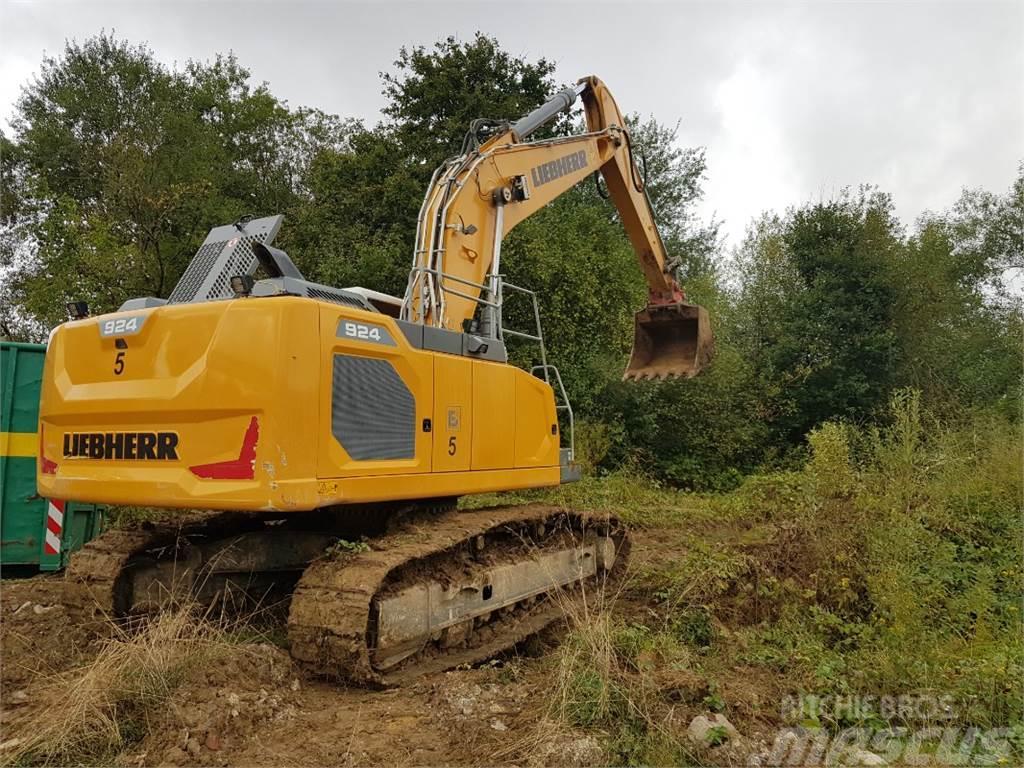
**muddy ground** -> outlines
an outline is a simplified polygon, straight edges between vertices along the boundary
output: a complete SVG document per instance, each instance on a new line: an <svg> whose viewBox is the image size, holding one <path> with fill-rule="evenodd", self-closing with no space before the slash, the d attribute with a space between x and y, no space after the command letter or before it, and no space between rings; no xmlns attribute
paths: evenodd
<svg viewBox="0 0 1024 768"><path fill-rule="evenodd" d="M599 734L571 730L551 719L552 669L560 634L556 630L511 654L481 666L425 677L410 686L384 691L353 688L309 677L294 667L278 635L257 636L217 663L191 671L157 712L148 716L144 735L114 759L118 765L302 766L351 765L601 765L607 762ZM61 602L61 576L50 575L3 581L0 591L0 649L3 663L0 696L0 763L41 717L56 716L65 704L52 682L57 675L89 662L111 630L103 621L73 615ZM774 720L770 703L776 700L775 680L761 678L745 667L715 675L722 682L717 692L743 739L702 752L701 763L737 765L764 748ZM676 668L659 677L663 685L673 687L674 708L663 725L683 734L693 717L706 711L707 679ZM675 557L682 543L671 530L647 530L633 532L633 563ZM619 597L614 610L639 617L651 609L643 596L626 593Z"/></svg>

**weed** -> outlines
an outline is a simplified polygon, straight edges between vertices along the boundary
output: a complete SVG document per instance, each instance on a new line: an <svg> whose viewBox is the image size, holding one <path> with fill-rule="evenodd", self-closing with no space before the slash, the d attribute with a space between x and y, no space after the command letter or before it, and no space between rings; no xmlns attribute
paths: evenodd
<svg viewBox="0 0 1024 768"><path fill-rule="evenodd" d="M708 745L713 747L725 743L729 737L727 729L723 726L714 726L708 730L705 736L705 739Z"/></svg>
<svg viewBox="0 0 1024 768"><path fill-rule="evenodd" d="M719 694L716 685L712 684L709 692L702 700L702 704L710 711L718 713L724 712L726 705L724 700Z"/></svg>
<svg viewBox="0 0 1024 768"><path fill-rule="evenodd" d="M370 551L370 545L365 541L352 541L340 539L325 550L325 555L330 558L335 558L353 555Z"/></svg>
<svg viewBox="0 0 1024 768"><path fill-rule="evenodd" d="M672 665L677 659L685 658L685 650L668 634L635 622L627 623L615 617L614 602L599 594L590 598L585 608L566 602L571 629L554 657L555 692L548 718L567 725L600 733L609 759L613 764L668 764L691 763L686 746L679 738L678 730L668 726L669 708L652 676L654 670Z"/></svg>

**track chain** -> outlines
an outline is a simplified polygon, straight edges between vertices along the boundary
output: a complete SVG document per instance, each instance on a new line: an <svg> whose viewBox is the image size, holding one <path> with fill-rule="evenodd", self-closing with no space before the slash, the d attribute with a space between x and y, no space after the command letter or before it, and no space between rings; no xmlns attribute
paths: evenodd
<svg viewBox="0 0 1024 768"><path fill-rule="evenodd" d="M465 647L457 647L438 654L424 654L388 672L374 669L368 638L373 600L388 584L388 576L401 566L448 551L452 551L486 533L500 531L508 526L545 525L565 521L580 531L586 526L612 527L620 540L613 577L622 571L628 552L628 541L615 520L606 516L590 515L542 505L528 505L449 513L404 525L403 529L371 542L373 551L322 558L313 562L301 577L292 599L288 623L288 634L293 658L313 673L365 685L390 686L417 676L464 665L482 662L532 636L563 616L563 607L553 600L539 601L533 609L487 627L491 630Z"/></svg>
<svg viewBox="0 0 1024 768"><path fill-rule="evenodd" d="M133 558L158 548L183 545L189 536L210 536L263 525L260 521L233 512L211 514L185 513L172 520L145 524L137 529L125 530L117 529L107 531L86 544L71 556L65 574L64 602L69 607L77 610L89 617L123 618L127 612L126 582Z"/></svg>

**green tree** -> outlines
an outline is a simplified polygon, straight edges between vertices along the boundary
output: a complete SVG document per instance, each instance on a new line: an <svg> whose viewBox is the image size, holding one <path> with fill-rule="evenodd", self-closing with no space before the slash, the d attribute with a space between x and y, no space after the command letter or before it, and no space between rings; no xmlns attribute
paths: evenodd
<svg viewBox="0 0 1024 768"><path fill-rule="evenodd" d="M554 89L552 64L543 59L533 63L503 51L495 39L479 33L465 43L450 37L430 47L401 48L392 73L382 73L385 119L372 129L359 124L344 144L319 153L304 180L310 199L291 217L282 239L311 279L335 285L361 285L399 295L403 294L412 257L418 211L434 168L459 151L472 121L479 117L515 118L543 103Z"/></svg>
<svg viewBox="0 0 1024 768"><path fill-rule="evenodd" d="M1019 275L1024 261L1024 165L1005 196L979 190L966 190L951 211L923 216L896 263L894 281L898 288L897 328L904 362L903 382L921 391L930 407L947 411L1002 403L1009 407L1020 387L1021 299L1007 285L1007 276Z"/></svg>
<svg viewBox="0 0 1024 768"><path fill-rule="evenodd" d="M472 121L478 118L514 120L540 105L555 91L554 63L544 58L531 62L504 51L495 38L477 32L471 41L461 42L453 36L438 42L431 48L420 46L401 49L395 63L395 72L381 74L384 83L383 94L389 101L383 110L388 119L385 124L406 158L423 166L427 176L448 157L458 154L464 137Z"/></svg>
<svg viewBox="0 0 1024 768"><path fill-rule="evenodd" d="M885 402L895 381L898 347L894 326L896 295L890 267L900 247L900 231L887 196L863 192L857 197L847 194L832 202L815 204L790 212L781 240L787 257L799 276L799 285L781 311L777 338L765 354L766 374L786 381L786 397L792 401L792 409L778 415L777 423L785 439L798 442L812 427L832 418L864 419Z"/></svg>
<svg viewBox="0 0 1024 768"><path fill-rule="evenodd" d="M98 312L116 308L126 297L144 295L167 296L209 228L249 213L284 210L296 204L303 164L322 147L339 143L345 133L339 120L311 110L291 111L263 86L251 87L248 73L231 55L206 63L191 62L181 71L167 69L146 46L135 46L104 33L83 42L68 42L60 56L45 58L40 74L25 88L17 104L12 137L2 145L5 189L0 264L6 275L2 296L5 331L38 336L64 318L64 304L71 299L85 299Z"/></svg>

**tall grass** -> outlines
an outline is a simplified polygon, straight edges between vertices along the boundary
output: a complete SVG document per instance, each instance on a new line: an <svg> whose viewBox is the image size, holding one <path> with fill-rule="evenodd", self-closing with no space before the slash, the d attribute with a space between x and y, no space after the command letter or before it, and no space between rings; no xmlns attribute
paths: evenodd
<svg viewBox="0 0 1024 768"><path fill-rule="evenodd" d="M28 736L4 756L6 764L60 765L107 762L127 746L141 739L148 730L148 722L189 673L215 662L231 650L232 644L224 629L187 607L180 607L160 614L140 628L117 627L115 636L105 642L96 657L86 665L54 678L35 694L40 700L54 702L20 730Z"/></svg>
<svg viewBox="0 0 1024 768"><path fill-rule="evenodd" d="M617 614L615 606L621 594L599 587L585 590L583 595L561 600L570 628L555 655L550 659L552 687L549 707L538 729L545 733L559 725L577 730L581 729L601 734L609 764L634 764L657 765L693 764L679 725L672 722L672 709L663 696L654 671L686 663L687 651L666 634L651 631L641 625L625 623Z"/></svg>

